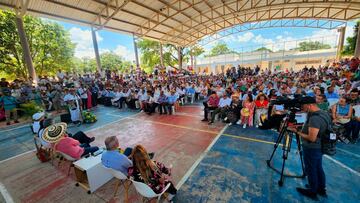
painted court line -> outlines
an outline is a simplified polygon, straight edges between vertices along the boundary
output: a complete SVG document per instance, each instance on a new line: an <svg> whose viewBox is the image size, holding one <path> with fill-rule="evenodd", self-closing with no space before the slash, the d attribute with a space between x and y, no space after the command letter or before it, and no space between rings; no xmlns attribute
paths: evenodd
<svg viewBox="0 0 360 203"><path fill-rule="evenodd" d="M129 118L127 119L137 120L145 122L158 124L163 125L174 127L186 129L195 131L211 133L212 134L218 134L218 132L206 130L203 130L189 127L183 126L172 124L166 123L155 121L145 120L137 118L130 118L129 117L125 118L125 119Z"/></svg>
<svg viewBox="0 0 360 203"><path fill-rule="evenodd" d="M217 141L221 136L224 131L225 131L228 126L228 125L224 127L218 134L206 149L200 156L186 173L181 180L177 183L176 188L178 189L183 185L193 172L195 169L203 159L210 150L212 147Z"/></svg>
<svg viewBox="0 0 360 203"><path fill-rule="evenodd" d="M331 157L327 155L324 155L324 157L332 161L337 164L341 167L348 170L349 171L354 174L358 176L360 176L360 173L354 170L346 165L335 159L334 159Z"/></svg>
<svg viewBox="0 0 360 203"><path fill-rule="evenodd" d="M360 158L360 155L356 154L352 152L350 152L348 151L337 147L336 149L343 152L356 157L359 158Z"/></svg>
<svg viewBox="0 0 360 203"><path fill-rule="evenodd" d="M27 154L33 152L37 151L35 150L36 149L32 150L19 154L12 157L8 158L4 160L2 160L1 159L0 164L5 162L16 158Z"/></svg>
<svg viewBox="0 0 360 203"><path fill-rule="evenodd" d="M125 120L126 118L133 117L139 114L140 113L138 113L125 117L122 118L111 122L101 126L91 129L90 129L86 131L83 131L86 133L94 131L107 126L113 124L122 120ZM31 150L14 156L0 161L0 164L5 162L19 157L25 155L29 153L34 152L37 150L35 149L33 150Z"/></svg>
<svg viewBox="0 0 360 203"><path fill-rule="evenodd" d="M272 142L258 139L254 138L250 138L243 136L237 136L229 134L223 134L224 136L240 139L250 141L262 143L274 145L275 143L276 142ZM282 144L278 144L281 146L282 146Z"/></svg>
<svg viewBox="0 0 360 203"><path fill-rule="evenodd" d="M11 196L3 184L0 182L0 192L5 200L6 203L14 203L14 202Z"/></svg>
<svg viewBox="0 0 360 203"><path fill-rule="evenodd" d="M29 126L31 126L29 124L25 124L17 127L1 130L0 131L1 133L10 131L19 129L27 127L30 128Z"/></svg>
<svg viewBox="0 0 360 203"><path fill-rule="evenodd" d="M360 176L360 173L344 164L339 161L334 159L327 155L324 155L324 157L332 161L337 164L341 167L348 170L349 171L354 174L358 176ZM236 138L244 140L252 141L257 142L268 144L276 144L273 142L271 142L257 139L244 137L240 136L236 136L228 134L222 134L225 136ZM355 154L351 153L353 154L352 155L357 156L359 155ZM279 145L282 146L282 144ZM344 150L339 150L342 151ZM352 152L347 152L350 153ZM345 149L344 151L346 151Z"/></svg>

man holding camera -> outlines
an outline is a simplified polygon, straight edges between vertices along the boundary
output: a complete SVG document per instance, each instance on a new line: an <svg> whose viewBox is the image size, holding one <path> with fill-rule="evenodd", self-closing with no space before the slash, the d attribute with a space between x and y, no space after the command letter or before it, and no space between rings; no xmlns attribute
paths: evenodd
<svg viewBox="0 0 360 203"><path fill-rule="evenodd" d="M317 106L315 98L307 96L301 99L302 109L303 111L308 113L307 119L301 131L299 131L295 128L289 128L289 130L294 132L302 138L303 155L305 167L305 172L308 178L308 183L310 183L305 186L308 188L296 188L299 193L312 199L317 201L317 194L321 196L326 196L326 192L325 175L324 171L322 167L322 155L323 155L321 147L321 136L325 136L324 135L331 124L331 117L327 112L323 111Z"/></svg>

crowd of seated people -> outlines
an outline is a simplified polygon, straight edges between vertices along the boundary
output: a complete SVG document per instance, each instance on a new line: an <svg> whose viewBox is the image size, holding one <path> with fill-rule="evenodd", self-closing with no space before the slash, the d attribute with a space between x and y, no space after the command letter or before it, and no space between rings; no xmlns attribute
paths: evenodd
<svg viewBox="0 0 360 203"><path fill-rule="evenodd" d="M360 123L359 122L360 110L359 103L360 77L359 60L346 60L335 63L328 63L324 66L317 68L304 68L299 71L271 71L267 69L258 72L254 69L238 68L229 69L225 74L219 75L212 80L209 86L207 99L203 102L204 108L204 117L203 121L208 121L211 125L217 116L225 122L241 124L243 128L254 126L266 129L271 128L279 129L281 123L287 112L283 105L275 105L271 102L281 97L311 96L315 97L320 109L329 112L333 118L334 125L345 129L344 136L354 143L358 140ZM229 107L234 102L234 98L240 98L240 110L237 114L224 110L229 108L224 103L224 98L232 98ZM211 120L207 120L210 112ZM235 120L229 121L228 116ZM228 96L223 97L224 93Z"/></svg>
<svg viewBox="0 0 360 203"><path fill-rule="evenodd" d="M0 110L5 116L9 125L12 117L15 123L18 117L16 109L18 103L32 101L49 110L67 109L71 114L71 121L80 122L82 110L96 107L99 103L108 106L115 106L119 108L139 109L150 115L158 112L162 114L171 114L182 104L197 101L204 101L204 121L208 121L212 125L218 117L226 122L241 124L244 128L253 126L261 128L265 119L279 127L278 122L283 117L285 113L282 107L272 105L272 101L279 97L293 95L307 95L315 97L323 110L331 110L341 97L345 97L353 112L350 119L349 124L342 124L351 135L346 135L353 140L357 137L358 122L357 118L359 101L358 93L360 84L359 60L355 58L332 63L328 62L323 66L317 67L305 67L299 71L287 70L282 71L256 68L232 67L223 73L206 75L191 73L177 73L158 71L148 75L143 72L131 74L119 74L109 71L103 76L99 73L86 74L82 75L60 72L54 77L40 77L37 87L32 86L29 82L16 80L10 83L3 79L1 83L2 94L0 100L2 106ZM240 112L234 112L233 107L240 108ZM339 119L334 119L334 122L339 123ZM355 129L355 133L349 129Z"/></svg>

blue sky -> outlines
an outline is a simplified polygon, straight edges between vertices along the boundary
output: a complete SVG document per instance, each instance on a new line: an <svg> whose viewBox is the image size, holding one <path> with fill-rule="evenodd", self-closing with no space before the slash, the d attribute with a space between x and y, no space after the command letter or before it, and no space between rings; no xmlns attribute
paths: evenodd
<svg viewBox="0 0 360 203"><path fill-rule="evenodd" d="M277 50L284 49L284 44L286 49L294 48L302 39L310 39L321 41L335 47L337 39L337 30L329 30L310 28L266 28L264 29L247 31L225 37L220 40L225 42L230 48L239 52L244 51L250 51L263 46ZM134 61L134 53L133 40L131 35L129 35L103 30L97 32L97 36L100 53L112 51L126 59L126 60ZM93 58L94 56L90 27L64 22L56 21L65 27L64 28L70 32L71 40L77 44L75 52L75 56L80 57L88 57ZM352 35L353 30L352 28L354 24L353 22L347 22L346 37ZM209 51L216 42L204 46L205 50Z"/></svg>

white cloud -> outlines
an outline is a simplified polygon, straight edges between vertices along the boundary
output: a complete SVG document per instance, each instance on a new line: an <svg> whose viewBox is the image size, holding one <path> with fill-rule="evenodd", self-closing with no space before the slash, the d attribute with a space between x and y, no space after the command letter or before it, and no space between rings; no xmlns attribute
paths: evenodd
<svg viewBox="0 0 360 203"><path fill-rule="evenodd" d="M128 48L122 45L119 45L115 48L114 53L116 54L123 57L126 60L130 61L134 61L135 59L135 55L134 51L129 50Z"/></svg>
<svg viewBox="0 0 360 203"><path fill-rule="evenodd" d="M240 42L248 42L252 39L253 39L255 35L251 32L247 32L242 35L238 35L237 37L237 41Z"/></svg>
<svg viewBox="0 0 360 203"><path fill-rule="evenodd" d="M223 41L226 42L232 43L232 42L236 41L236 39L234 35L229 35L227 36L222 38Z"/></svg>
<svg viewBox="0 0 360 203"><path fill-rule="evenodd" d="M83 30L79 28L75 27L74 27L69 30L71 41L76 44L75 52L75 56L81 58L85 57L94 58L95 56L92 39L92 34L90 30ZM104 39L97 33L96 32L97 39L98 43Z"/></svg>
<svg viewBox="0 0 360 203"><path fill-rule="evenodd" d="M265 38L260 34L256 36L253 40L254 43L259 44L265 44L263 45L273 44L274 42L274 40L267 38Z"/></svg>

